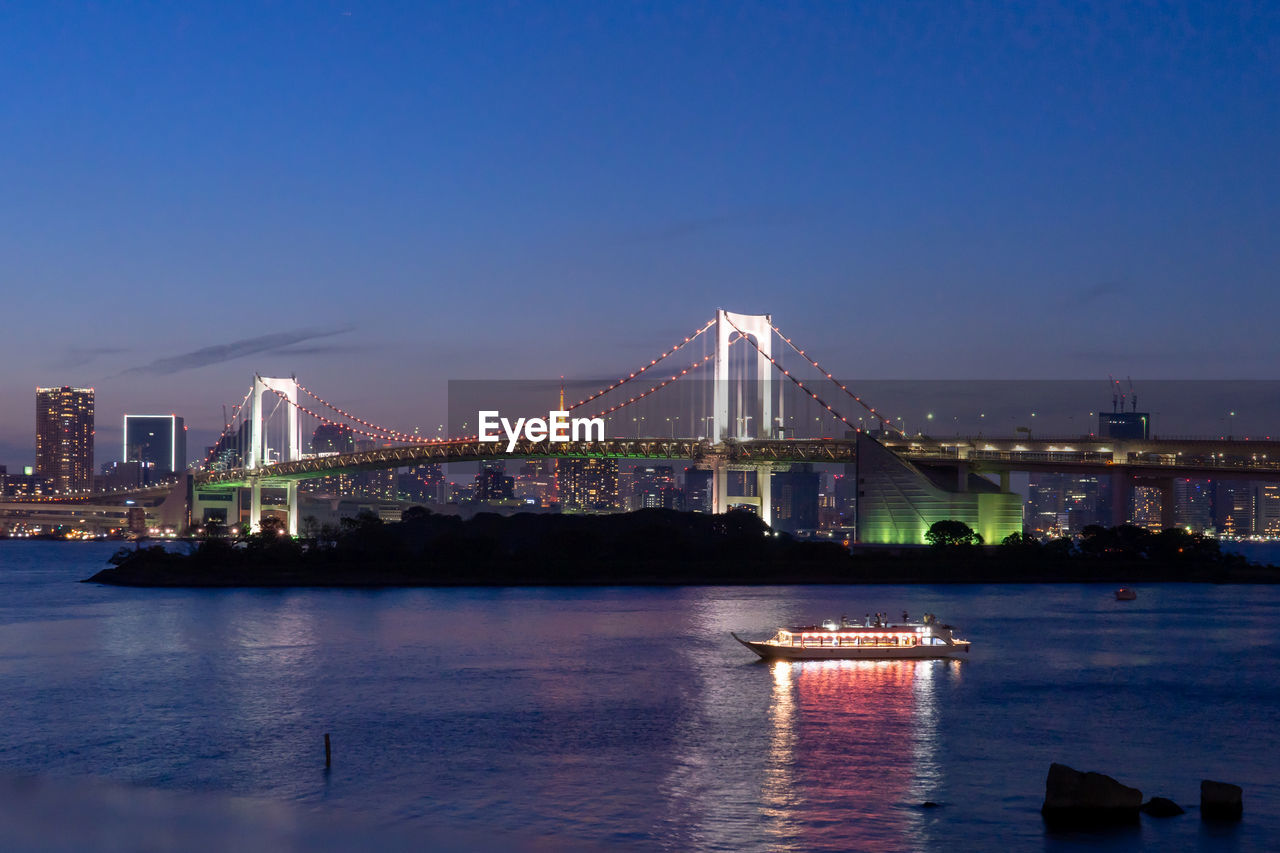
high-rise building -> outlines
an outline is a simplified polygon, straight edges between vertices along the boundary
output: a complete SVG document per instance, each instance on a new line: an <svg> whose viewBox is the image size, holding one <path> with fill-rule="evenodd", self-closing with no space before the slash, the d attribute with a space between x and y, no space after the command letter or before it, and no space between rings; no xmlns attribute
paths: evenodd
<svg viewBox="0 0 1280 853"><path fill-rule="evenodd" d="M223 470L243 465L244 457L249 453L251 424L248 420L240 423L239 427L221 436L215 446L205 448L207 463L213 470Z"/></svg>
<svg viewBox="0 0 1280 853"><path fill-rule="evenodd" d="M354 433L351 427L344 424L321 424L314 430L311 442L311 451L318 456L347 453L355 452L356 444Z"/></svg>
<svg viewBox="0 0 1280 853"><path fill-rule="evenodd" d="M515 498L539 506L548 507L556 502L557 461L553 459L529 459L522 465L515 479L514 490Z"/></svg>
<svg viewBox="0 0 1280 853"><path fill-rule="evenodd" d="M1262 536L1280 536L1280 485L1275 484L1257 483L1255 489L1254 501L1255 507L1255 515L1254 534Z"/></svg>
<svg viewBox="0 0 1280 853"><path fill-rule="evenodd" d="M1067 477L1060 474L1036 472L1029 477L1027 497L1025 503L1023 523L1026 533L1040 538L1062 536L1062 528L1066 522L1064 510L1064 494Z"/></svg>
<svg viewBox="0 0 1280 853"><path fill-rule="evenodd" d="M150 466L157 476L186 470L188 461L186 457L186 430L183 418L173 415L135 415L125 414L123 424L123 451L122 462L139 462Z"/></svg>
<svg viewBox="0 0 1280 853"><path fill-rule="evenodd" d="M484 502L510 500L514 498L514 478L506 474L505 462L501 460L486 460L481 462L475 478L476 486L474 499Z"/></svg>
<svg viewBox="0 0 1280 853"><path fill-rule="evenodd" d="M1202 532L1214 526L1212 500L1212 481L1203 479L1179 478L1174 481L1175 518L1176 524L1195 532Z"/></svg>
<svg viewBox="0 0 1280 853"><path fill-rule="evenodd" d="M1254 531L1256 515L1256 490L1252 483L1226 480L1217 480L1215 484L1214 503L1214 512L1215 526L1220 534L1229 537L1242 537L1251 535Z"/></svg>
<svg viewBox="0 0 1280 853"><path fill-rule="evenodd" d="M684 470L684 490L686 498L686 506L689 511L711 513L713 504L713 497L711 492L713 480L713 471L707 468L689 467Z"/></svg>
<svg viewBox="0 0 1280 853"><path fill-rule="evenodd" d="M614 459L589 458L585 459L566 459L560 461L560 491L562 507L567 511L612 512L618 510L618 462Z"/></svg>
<svg viewBox="0 0 1280 853"><path fill-rule="evenodd" d="M351 476L353 490L357 495L382 500L395 500L397 496L397 469L382 469L362 471ZM355 452L365 452L377 450L387 446L383 441L362 439L355 442Z"/></svg>
<svg viewBox="0 0 1280 853"><path fill-rule="evenodd" d="M397 487L402 499L416 502L436 504L446 503L447 499L445 492L446 480L440 464L426 463L412 467L397 477Z"/></svg>
<svg viewBox="0 0 1280 853"><path fill-rule="evenodd" d="M771 494L773 517L772 526L775 530L792 533L802 530L816 530L818 526L819 504L819 475L808 462L791 465L790 471L772 473Z"/></svg>
<svg viewBox="0 0 1280 853"><path fill-rule="evenodd" d="M1096 476L1079 477L1065 474L1036 472L1031 474L1028 483L1028 493L1024 513L1024 529L1027 534L1042 538L1079 534L1085 526L1102 523L1102 485ZM1131 513L1126 508L1126 518Z"/></svg>
<svg viewBox="0 0 1280 853"><path fill-rule="evenodd" d="M856 466L846 465L841 473L834 475L833 480L833 489L834 507L838 514L840 526L853 526L856 516L856 497L857 487Z"/></svg>
<svg viewBox="0 0 1280 853"><path fill-rule="evenodd" d="M1137 526L1144 527L1153 532L1159 532L1162 528L1162 494L1159 488L1144 486L1134 486L1133 491L1133 506L1132 523Z"/></svg>
<svg viewBox="0 0 1280 853"><path fill-rule="evenodd" d="M654 465L639 465L631 473L630 492L627 503L628 509L633 510L648 508L666 508L670 509L683 508L683 497L676 495L677 490L672 466Z"/></svg>
<svg viewBox="0 0 1280 853"><path fill-rule="evenodd" d="M311 454L321 457L354 452L356 448L355 434L350 426L343 424L319 424L314 431L311 440ZM303 481L299 486L303 491L341 496L352 496L356 491L355 475L348 473L341 473Z"/></svg>
<svg viewBox="0 0 1280 853"><path fill-rule="evenodd" d="M1099 418L1098 437L1103 438L1128 439L1144 440L1150 438L1150 414L1146 412L1134 412L1099 412Z"/></svg>
<svg viewBox="0 0 1280 853"><path fill-rule="evenodd" d="M94 472L94 390L90 388L61 387L36 388L36 474L45 478L51 490L64 493L92 488Z"/></svg>

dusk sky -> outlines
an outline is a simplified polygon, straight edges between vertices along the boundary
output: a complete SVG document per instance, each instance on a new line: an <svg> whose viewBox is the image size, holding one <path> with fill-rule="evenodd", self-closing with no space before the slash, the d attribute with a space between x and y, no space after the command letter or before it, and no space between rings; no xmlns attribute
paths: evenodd
<svg viewBox="0 0 1280 853"><path fill-rule="evenodd" d="M704 3L353 3L7 4L0 8L0 264L5 322L0 341L0 464L32 464L36 385L95 386L101 462L114 458L122 413L176 412L188 419L194 452L220 428L222 405L239 402L255 373L290 375L367 418L404 430L441 420L448 380L615 376L646 361L712 317L716 308L762 313L847 379L1098 379L1110 373L1148 379L1275 379L1280 348L1274 328L1280 310L1280 6L1273 4Z"/></svg>

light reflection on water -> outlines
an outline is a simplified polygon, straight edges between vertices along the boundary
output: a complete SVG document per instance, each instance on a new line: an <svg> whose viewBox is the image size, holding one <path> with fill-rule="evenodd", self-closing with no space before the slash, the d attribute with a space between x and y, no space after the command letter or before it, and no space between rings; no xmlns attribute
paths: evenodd
<svg viewBox="0 0 1280 853"><path fill-rule="evenodd" d="M771 710L770 758L762 798L762 812L778 822L779 839L787 849L829 849L842 843L868 847L908 843L915 848L928 842L918 817L920 804L933 794L937 781L937 723L940 712L933 682L940 677L958 677L961 666L957 661L896 661L781 661L770 663L774 686Z"/></svg>

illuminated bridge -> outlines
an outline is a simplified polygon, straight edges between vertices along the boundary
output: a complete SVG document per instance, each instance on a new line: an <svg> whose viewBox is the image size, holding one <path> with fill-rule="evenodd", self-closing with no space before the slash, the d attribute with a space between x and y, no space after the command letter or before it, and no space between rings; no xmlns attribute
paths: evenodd
<svg viewBox="0 0 1280 853"><path fill-rule="evenodd" d="M1210 439L1111 440L1094 437L1018 438L909 436L893 427L895 420L870 405L779 330L768 315L745 315L719 310L716 316L645 364L577 401L544 408L600 420L605 439L592 441L551 441L519 437L508 452L507 438L485 442L476 435L430 438L377 424L323 398L295 378L256 377L203 464L169 485L125 493L97 493L0 502L0 517L33 519L78 518L96 514L101 520L122 518L130 507L143 507L149 522L186 528L202 499L239 502L239 490L249 492L248 522L255 528L263 515L262 489L284 490L289 531L298 532L298 482L335 475L443 463L520 459L595 459L687 461L712 470L712 509L718 513L739 505L754 507L768 523L772 507L769 474L798 463L858 464L859 537L864 513L877 516L873 526L886 541L918 541L920 530L934 517L969 519L989 536L1021 527L1021 499L1008 490L1009 472L1051 472L1108 477L1119 498L1113 523L1121 523L1133 485L1154 486L1167 496L1162 503L1171 523L1173 479L1180 477L1280 480L1280 442ZM360 451L314 454L302 438L321 426L340 429L371 446ZM754 494L729 494L729 473L755 472Z"/></svg>

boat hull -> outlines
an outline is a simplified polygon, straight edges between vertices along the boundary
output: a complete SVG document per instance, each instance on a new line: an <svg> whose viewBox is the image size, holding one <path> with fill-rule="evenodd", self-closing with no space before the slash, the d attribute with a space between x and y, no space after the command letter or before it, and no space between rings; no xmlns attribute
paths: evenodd
<svg viewBox="0 0 1280 853"><path fill-rule="evenodd" d="M893 647L860 647L856 646L810 647L775 645L764 642L746 641L734 634L734 638L765 660L877 660L900 659L938 659L962 656L968 653L970 645L968 641L958 641L954 645Z"/></svg>

